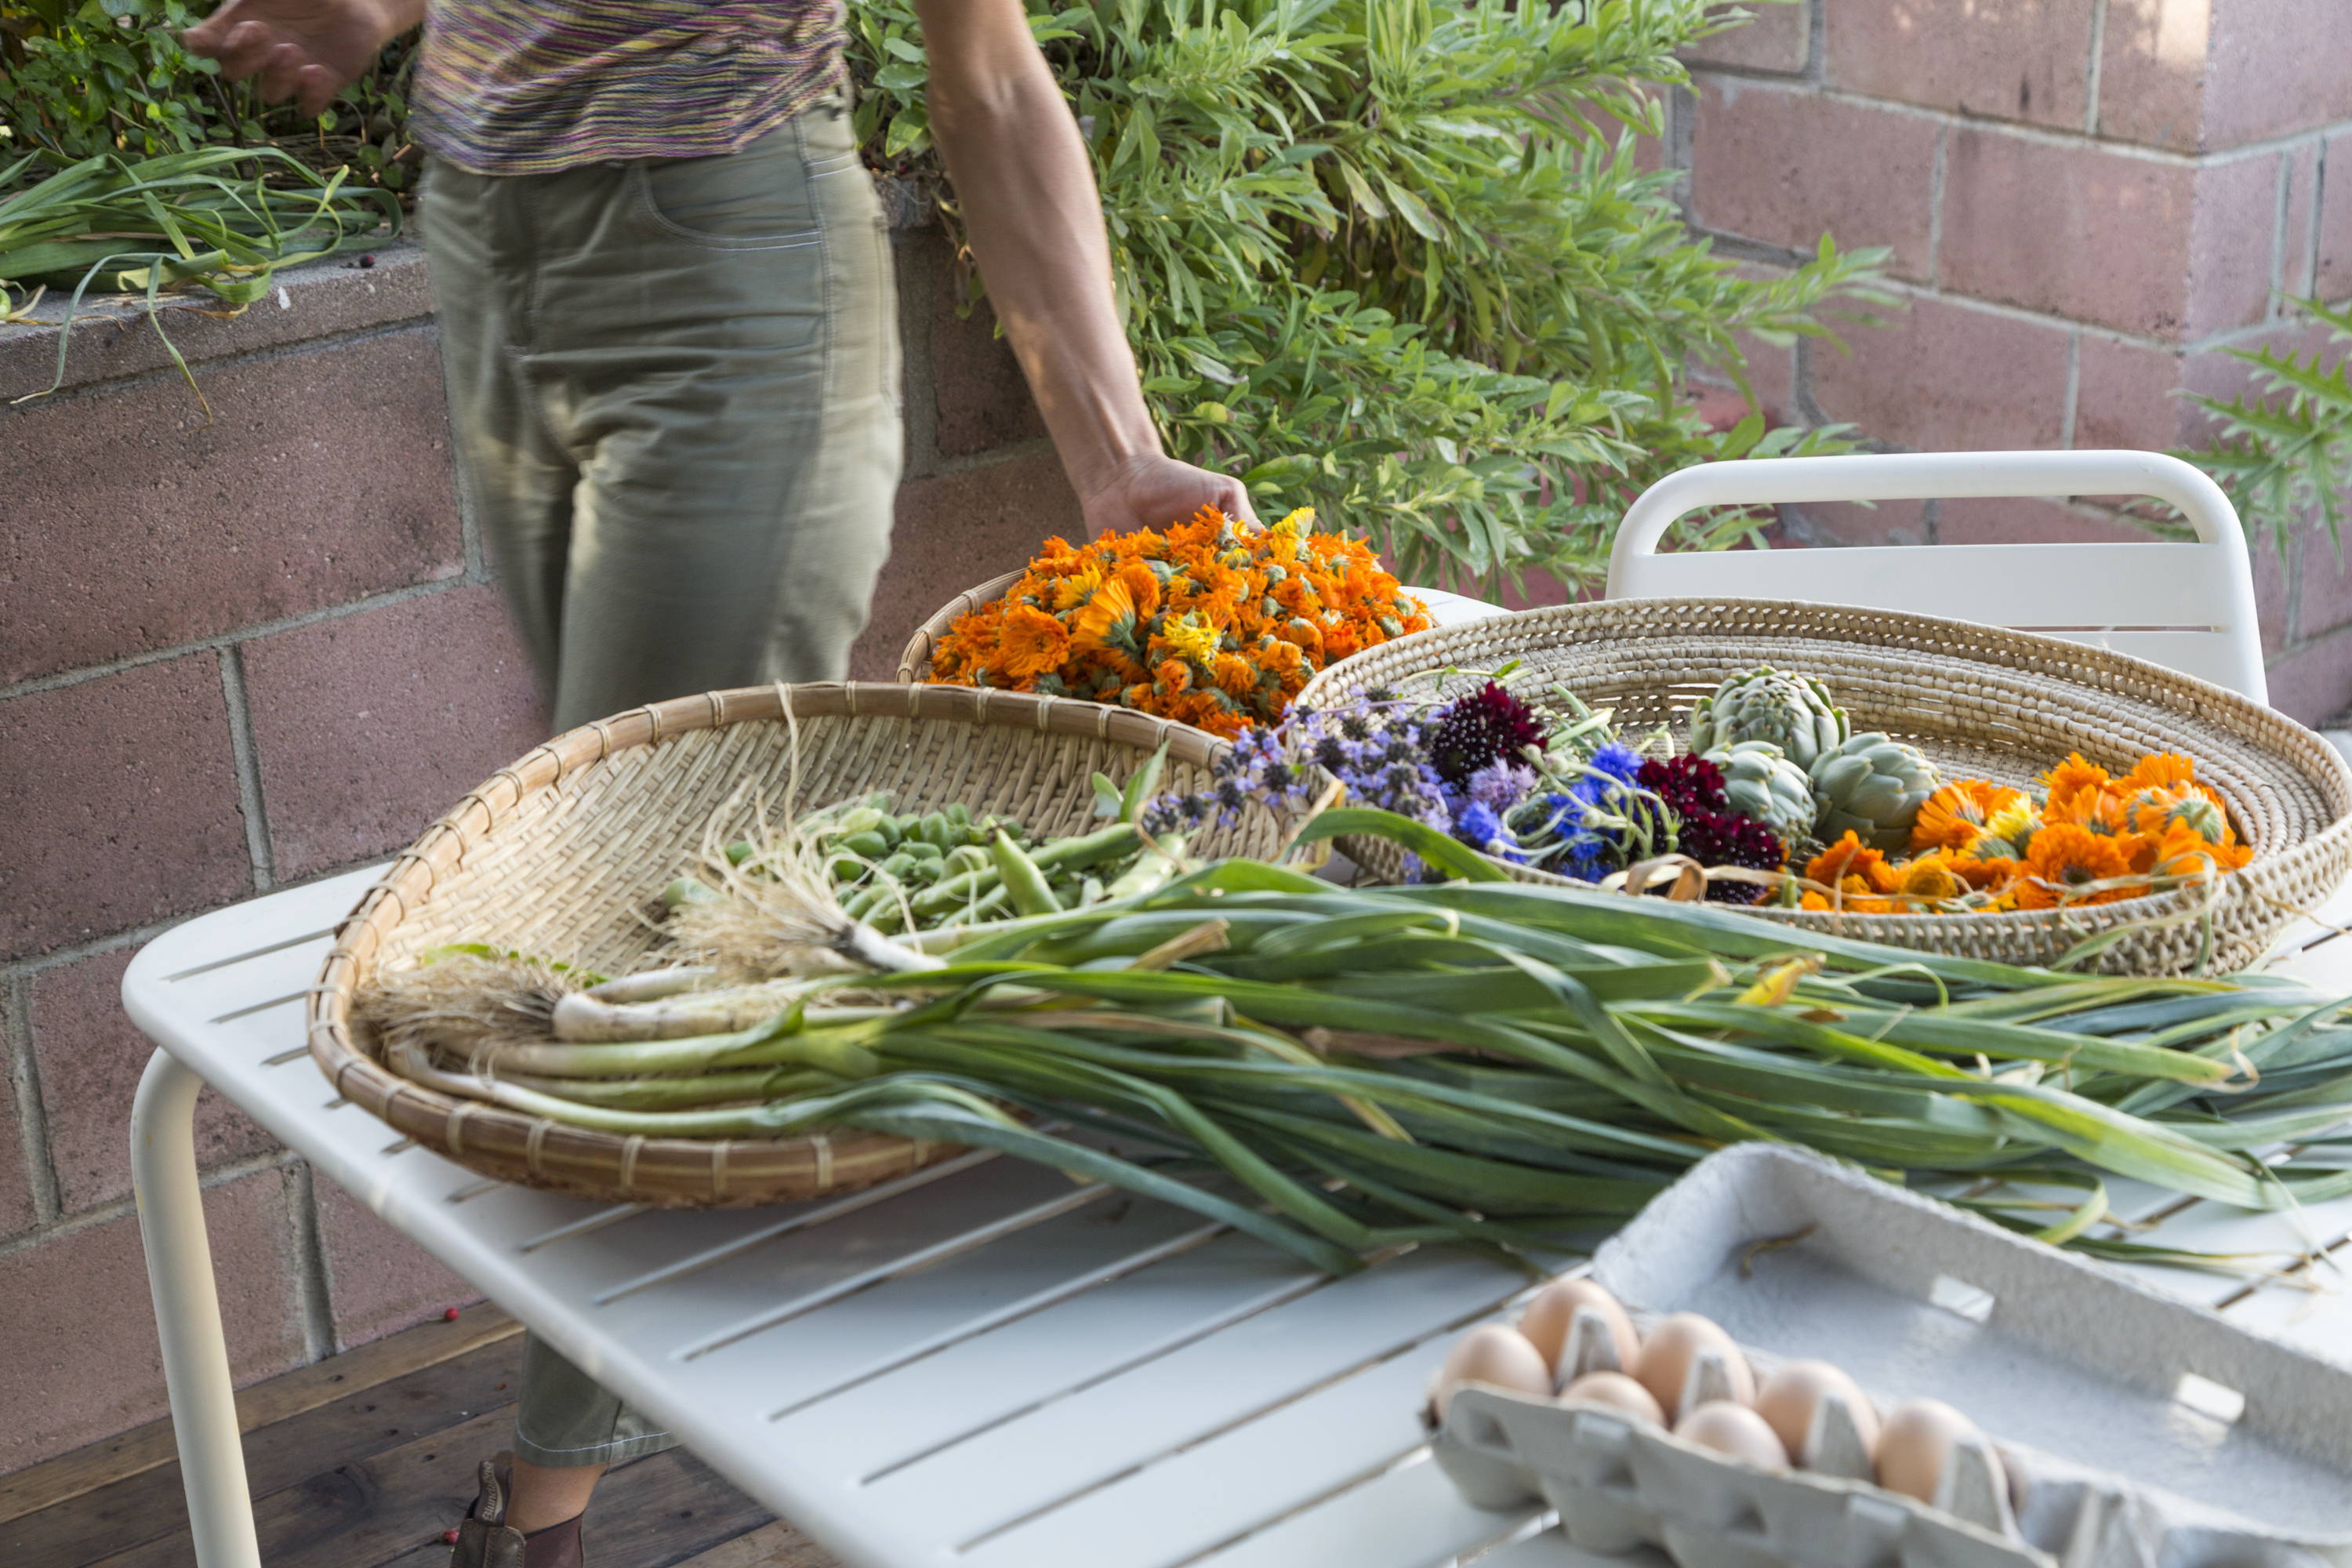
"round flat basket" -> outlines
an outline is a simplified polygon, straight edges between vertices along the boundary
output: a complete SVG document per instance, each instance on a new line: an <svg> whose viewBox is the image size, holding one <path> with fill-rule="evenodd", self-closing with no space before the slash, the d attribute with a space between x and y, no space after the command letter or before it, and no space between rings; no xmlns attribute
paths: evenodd
<svg viewBox="0 0 2352 1568"><path fill-rule="evenodd" d="M961 594L935 613L914 632L902 653L896 679L902 683L922 682L929 679L934 650L957 620L1004 597L1021 580L1024 574L1017 571L1003 574Z"/></svg>
<svg viewBox="0 0 2352 1568"><path fill-rule="evenodd" d="M661 938L646 913L718 818L740 812L745 828L765 809L808 808L884 790L897 810L934 810L955 803L1014 817L1043 836L1097 828L1092 774L1124 778L1165 743L1168 788L1201 790L1224 742L1185 725L1092 703L961 688L850 683L746 689L664 702L576 730L533 751L479 787L402 854L343 923L308 1005L310 1051L338 1091L420 1142L486 1175L603 1201L698 1208L795 1201L873 1184L955 1154L956 1148L856 1131L773 1140L685 1140L604 1134L441 1093L396 1075L381 1059L352 1004L375 973L413 966L436 946L478 942L620 975L655 963ZM1261 812L1231 827L1205 826L1193 839L1198 854L1271 856L1284 842L1281 823Z"/></svg>
<svg viewBox="0 0 2352 1568"><path fill-rule="evenodd" d="M2150 976L2226 971L2252 964L2286 925L2332 895L2352 864L2352 771L2326 740L2277 713L2211 684L2096 647L1971 623L1846 606L1723 598L1602 600L1421 633L1367 651L1326 670L1301 693L1301 705L1328 708L1371 688L1453 696L1486 679L1465 673L1427 680L1435 672L1492 670L1517 661L1502 683L1533 701L1557 683L1634 732L1664 724L1680 741L1695 702L1729 675L1762 665L1821 679L1857 731L1884 731L1919 748L1947 774L2023 785L2074 751L2110 769L2126 769L2147 752L2184 752L2223 799L2253 858L2208 887L2185 887L2103 905L2039 911L1887 915L1759 908L1758 917L1855 938L2012 963L2050 964L2086 940L2120 932L2086 967ZM1401 879L1405 866L1394 844L1357 839L1340 847L1374 875ZM1559 882L1551 873L1504 866L1521 880Z"/></svg>

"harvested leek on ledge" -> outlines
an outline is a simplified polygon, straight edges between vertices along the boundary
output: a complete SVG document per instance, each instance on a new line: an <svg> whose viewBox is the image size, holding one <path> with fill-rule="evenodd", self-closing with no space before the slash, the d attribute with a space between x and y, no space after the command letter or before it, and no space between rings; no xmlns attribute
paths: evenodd
<svg viewBox="0 0 2352 1568"><path fill-rule="evenodd" d="M1801 1142L1902 1181L1953 1183L1966 1202L2015 1229L2123 1257L2155 1251L2097 1235L2111 1175L2254 1209L2352 1194L2352 1142L2327 1143L2352 1106L2352 1037L2344 1000L2280 978L2139 980L2029 970L1811 934L1708 906L1507 882L1349 889L1249 859L1181 869L1129 826L1154 876L1073 909L1004 866L1009 917L893 935L851 916L835 898L820 837L795 834L738 864L715 855L710 895L677 911L681 967L604 983L541 963L457 954L386 978L365 1003L391 1065L431 1088L616 1134L769 1138L839 1126L993 1148L1183 1205L1339 1271L1375 1248L1443 1237L1529 1245L1612 1227L1709 1150L1746 1139ZM1378 814L1342 813L1348 832L1379 828ZM2254 1152L2300 1144L2292 1161L2264 1163Z"/></svg>

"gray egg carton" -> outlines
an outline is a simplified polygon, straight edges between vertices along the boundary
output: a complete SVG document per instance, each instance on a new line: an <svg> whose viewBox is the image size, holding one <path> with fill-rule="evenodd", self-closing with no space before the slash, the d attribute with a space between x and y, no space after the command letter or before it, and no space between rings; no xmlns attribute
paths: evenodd
<svg viewBox="0 0 2352 1568"><path fill-rule="evenodd" d="M1817 1359L1841 1366L1884 1408L1920 1396L1952 1404L1990 1436L1998 1462L1961 1447L1932 1507L1842 1475L1835 1407L1817 1420L1808 1448L1825 1471L1764 1472L1618 1414L1474 1386L1458 1389L1433 1441L1437 1461L1471 1503L1502 1509L1541 1495L1575 1546L1612 1555L1650 1543L1696 1568L2352 1568L2352 1371L2160 1293L2107 1265L2032 1242L1980 1219L1803 1151L1752 1142L1710 1155L1598 1252L1591 1274L1646 1324L1671 1311L1696 1311L1717 1321L1746 1352L1759 1378L1785 1360ZM1609 1363L1600 1320L1580 1312L1562 1362L1569 1376ZM1700 1363L1689 1393L1707 1393L1721 1372Z"/></svg>

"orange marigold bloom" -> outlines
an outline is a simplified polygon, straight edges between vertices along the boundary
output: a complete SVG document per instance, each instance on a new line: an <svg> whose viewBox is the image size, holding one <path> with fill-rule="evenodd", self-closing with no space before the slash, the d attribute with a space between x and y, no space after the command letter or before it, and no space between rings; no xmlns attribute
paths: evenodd
<svg viewBox="0 0 2352 1568"><path fill-rule="evenodd" d="M1893 868L1896 885L1893 890L1906 899L1937 901L1947 900L1959 897L1967 887L1953 863L1939 851L1931 851Z"/></svg>
<svg viewBox="0 0 2352 1568"><path fill-rule="evenodd" d="M2051 807L2057 811L2076 795L2086 790L2095 793L2111 782L2107 771L2088 762L2075 752L2063 763L2042 776Z"/></svg>
<svg viewBox="0 0 2352 1568"><path fill-rule="evenodd" d="M1807 879L1833 886L1843 886L1849 879L1857 881L1857 891L1885 893L1895 890L1895 881L1880 850L1863 845L1852 830L1809 861L1805 870Z"/></svg>
<svg viewBox="0 0 2352 1568"><path fill-rule="evenodd" d="M2118 784L2136 788L2154 788L2174 790L2194 783L2194 763L2192 759L2181 753L2154 753L2143 757Z"/></svg>
<svg viewBox="0 0 2352 1568"><path fill-rule="evenodd" d="M2020 908L2037 909L2116 901L2145 889L2132 887L2097 888L2095 884L2131 877L2131 868L2125 846L2117 840L2070 823L2050 822L2035 836L2013 893Z"/></svg>
<svg viewBox="0 0 2352 1568"><path fill-rule="evenodd" d="M1031 605L1015 605L1007 615L999 639L999 667L1015 680L1026 680L1058 668L1068 656L1070 637L1067 629L1058 618Z"/></svg>
<svg viewBox="0 0 2352 1568"><path fill-rule="evenodd" d="M2210 869L2215 873L2240 870L2251 858L2252 851L2249 846L2232 843L2217 845L2209 842L2190 826L2177 822L2168 826L2160 840L2156 840L2150 857L2152 871L2162 877L2202 876Z"/></svg>
<svg viewBox="0 0 2352 1568"><path fill-rule="evenodd" d="M2018 878L2021 864L2012 857L1963 857L1950 861L1950 869L1975 891L2003 892Z"/></svg>
<svg viewBox="0 0 2352 1568"><path fill-rule="evenodd" d="M1985 834L1991 816L2024 798L2021 791L1981 779L1955 780L1937 788L1921 806L1910 837L1913 849L1939 848L1963 852L1974 847Z"/></svg>
<svg viewBox="0 0 2352 1568"><path fill-rule="evenodd" d="M1162 599L1160 579L1151 567L1140 561L1132 561L1118 567L1112 574L1112 579L1125 585L1139 619L1148 619L1157 613Z"/></svg>
<svg viewBox="0 0 2352 1568"><path fill-rule="evenodd" d="M1225 733L1279 717L1288 700L1328 663L1387 639L1389 626L1429 625L1424 606L1408 598L1361 542L1310 532L1312 515L1302 510L1264 532L1244 535L1216 509L1204 509L1163 531L1139 531L1076 545L1051 540L1009 595L960 619L934 649L932 680L1055 690L1126 703Z"/></svg>
<svg viewBox="0 0 2352 1568"><path fill-rule="evenodd" d="M1081 649L1109 648L1114 646L1110 640L1118 624L1134 620L1136 608L1129 589L1116 576L1099 587L1087 604L1074 613L1070 627L1073 643Z"/></svg>

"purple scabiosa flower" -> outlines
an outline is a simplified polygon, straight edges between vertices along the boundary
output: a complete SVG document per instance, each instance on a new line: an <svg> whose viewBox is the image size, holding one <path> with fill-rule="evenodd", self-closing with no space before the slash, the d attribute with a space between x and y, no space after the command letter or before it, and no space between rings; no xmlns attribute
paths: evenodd
<svg viewBox="0 0 2352 1568"><path fill-rule="evenodd" d="M1538 777L1531 768L1499 759L1469 775L1462 784L1462 792L1467 797L1498 813L1506 812L1524 800L1533 790Z"/></svg>

